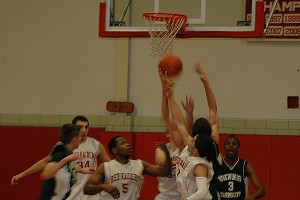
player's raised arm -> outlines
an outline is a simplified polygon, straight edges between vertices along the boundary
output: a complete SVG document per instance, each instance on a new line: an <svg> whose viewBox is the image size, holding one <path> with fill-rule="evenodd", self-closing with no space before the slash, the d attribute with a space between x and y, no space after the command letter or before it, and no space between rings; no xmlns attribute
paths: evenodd
<svg viewBox="0 0 300 200"><path fill-rule="evenodd" d="M162 177L167 176L171 174L171 161L169 153L165 144L161 143L160 145L159 143L159 147L165 155L165 159L158 164L160 165L153 165L149 163L146 161L142 161L144 166L144 174L146 174L150 176L155 176Z"/></svg>
<svg viewBox="0 0 300 200"><path fill-rule="evenodd" d="M186 112L186 119L185 121L187 129L190 135L192 136L192 128L194 120L193 115L194 105L195 107L194 103L194 99L191 95L190 97L186 96L185 103L182 99L181 103L183 107Z"/></svg>
<svg viewBox="0 0 300 200"><path fill-rule="evenodd" d="M196 71L199 75L199 77L202 82L204 86L207 99L207 101L209 109L209 120L212 130L211 138L217 143L219 142L219 129L218 116L216 99L214 95L213 91L211 87L208 79L204 71L198 62L195 66Z"/></svg>
<svg viewBox="0 0 300 200"><path fill-rule="evenodd" d="M174 140L173 140L176 146L181 150L185 147L184 143L181 136L179 134L176 126L169 112L169 106L168 99L166 95L167 91L168 91L169 85L174 85L166 80L166 78L162 73L161 69L159 67L159 75L161 80L162 88L162 104L161 106L162 116L166 124L167 130L168 133L171 134Z"/></svg>
<svg viewBox="0 0 300 200"><path fill-rule="evenodd" d="M178 106L174 97L174 93L173 92L174 86L170 86L168 91L166 95L168 97L170 108L174 122L183 140L185 145L187 145L191 142L193 138L190 135L187 128L186 129L186 125L184 121L184 118Z"/></svg>
<svg viewBox="0 0 300 200"><path fill-rule="evenodd" d="M46 156L46 157L40 160L24 171L20 173L17 175L13 176L11 180L11 184L12 186L18 184L18 180L19 181L23 178L27 176L41 171L46 165L48 163L49 155Z"/></svg>

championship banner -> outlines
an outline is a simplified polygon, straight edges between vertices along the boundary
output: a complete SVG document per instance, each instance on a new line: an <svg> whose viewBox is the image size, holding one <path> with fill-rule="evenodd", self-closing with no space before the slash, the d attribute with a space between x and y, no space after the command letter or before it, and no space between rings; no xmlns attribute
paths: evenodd
<svg viewBox="0 0 300 200"><path fill-rule="evenodd" d="M276 6L265 36L267 38L290 39L300 39L300 1L292 0L279 0ZM265 24L268 20L269 14L271 11L273 6L274 0L264 0L264 4ZM246 21L251 21L251 6L253 0L246 0Z"/></svg>

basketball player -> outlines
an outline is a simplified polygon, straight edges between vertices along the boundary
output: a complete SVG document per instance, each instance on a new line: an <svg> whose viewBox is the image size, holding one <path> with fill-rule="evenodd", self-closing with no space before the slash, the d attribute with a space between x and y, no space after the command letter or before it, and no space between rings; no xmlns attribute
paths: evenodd
<svg viewBox="0 0 300 200"><path fill-rule="evenodd" d="M170 108L174 122L184 143L185 148L179 147L179 156L176 168L176 179L180 193L181 193L182 199L191 200L208 200L212 198L208 188L209 188L209 183L213 176L212 159L216 159L212 141L209 137L204 134L199 134L194 137L195 138L191 137L186 126L181 112L175 100L173 93L173 89L174 85L169 85L169 89L166 93L169 102Z"/></svg>
<svg viewBox="0 0 300 200"><path fill-rule="evenodd" d="M208 120L204 118L198 118L194 123L192 129L192 137L196 136L198 134L204 134L211 138L215 149L215 158L217 159L212 159L213 164L214 174L213 178L210 183L210 187L209 189L212 196L212 200L216 200L218 199L217 194L217 175L220 164L222 161L222 157L220 153L218 145L219 141L219 129L218 116L216 99L213 92L208 79L204 71L198 62L195 66L195 69L198 74L200 79L203 84L205 91L206 96L209 110L209 120Z"/></svg>
<svg viewBox="0 0 300 200"><path fill-rule="evenodd" d="M78 152L81 158L76 163L77 168L82 169L89 168L92 170L93 174L97 168L99 158L103 163L111 160L106 151L103 145L98 141L92 137L88 137L89 123L86 117L82 116L76 116L72 121L72 123L77 125L80 129L80 135L82 136L82 140L78 148L73 151ZM78 173L77 177L78 181L73 185L70 196L69 196L68 200L78 199L83 200L95 200L100 198L99 195L91 196L83 194L83 189L86 183L90 177L92 173L88 174Z"/></svg>
<svg viewBox="0 0 300 200"><path fill-rule="evenodd" d="M80 129L76 125L72 124L66 124L61 127L60 134L60 143L55 146L52 151L50 155L49 161L44 168L41 174L41 178L44 180L43 183L41 195L39 199L42 200L51 200L49 199L57 200L66 199L68 196L72 185L75 180L75 166L73 161L79 158L79 153L71 153L78 147L81 137L80 139L79 133Z"/></svg>
<svg viewBox="0 0 300 200"><path fill-rule="evenodd" d="M156 165L152 165L146 161L138 160L130 160L131 148L124 137L117 136L112 138L108 144L109 151L113 155L114 159L108 162L104 162L97 168L96 173L91 176L84 188L84 194L94 195L101 192L101 199L108 200L112 199L133 200L138 200L143 181L143 173L151 176L166 176L170 174L171 170L171 162L168 153L165 146L160 146L166 154L166 158L165 163L161 163L161 166Z"/></svg>
<svg viewBox="0 0 300 200"><path fill-rule="evenodd" d="M213 163L214 170L216 170L216 168L221 162L222 159L218 149L219 135L219 130L218 117L216 100L212 89L210 85L207 77L205 73L199 64L198 62L195 66L195 71L198 73L199 77L202 82L205 89L206 96L209 110L209 121L204 118L200 118L195 121L192 127L192 134L188 128L189 134L191 134L193 138L194 137L198 134L204 134L211 138L214 146L215 150L214 149L216 159L212 159ZM210 192L212 195L212 199L215 200L217 199L216 187L214 183L215 177L214 175L212 182L211 180L210 188ZM180 135L178 140L178 135L177 134L175 141L177 141L176 145L179 147L179 150L181 153L185 146ZM186 162L183 160L187 159L184 157L189 155L187 151L185 156L182 152L182 158L181 162ZM187 163L183 164L187 166ZM161 73L160 76L162 76Z"/></svg>
<svg viewBox="0 0 300 200"><path fill-rule="evenodd" d="M167 131L166 135L169 139L169 143L166 144L172 162L171 173L168 177L158 177L158 186L159 194L155 198L155 200L180 200L181 196L178 190L176 179L176 162L178 155L176 152L177 147L174 140L173 135L178 131L172 119L169 115L169 107L167 97L164 95L167 88L166 87L168 83L164 76L160 73L159 73L162 85L162 106L161 108L162 112L162 116L166 125ZM190 131L193 123L193 116L194 102L193 98L186 97L186 102L181 102L187 114L186 121L187 127L190 127ZM155 160L158 165L165 160L164 154L160 148L155 149Z"/></svg>
<svg viewBox="0 0 300 200"><path fill-rule="evenodd" d="M265 195L265 191L263 186L256 173L254 166L249 162L238 157L238 153L240 145L239 139L234 135L230 135L225 139L224 143L225 157L223 158L223 162L219 171L217 179L219 181L218 190L218 194L221 200L249 200L260 199ZM248 188L249 178L250 178L256 190L253 194L248 194Z"/></svg>
<svg viewBox="0 0 300 200"><path fill-rule="evenodd" d="M82 157L77 161L77 172L79 172L78 176L78 180L73 186L69 198L70 200L75 199L84 200L99 199L99 195L90 196L88 195L84 195L83 191L83 187L84 187L91 174L95 172L99 159L103 161L111 161L103 145L98 141L93 138L88 137L89 126L89 122L87 118L83 116L77 116L72 120L72 124L74 124L80 128L80 135L81 139L80 144L77 149L74 150L74 152L78 152ZM24 177L42 170L47 163L49 158L49 155L33 165L29 168L21 173L13 177L11 181L12 186L13 185L18 183L16 182L20 180ZM90 174L86 174L88 170Z"/></svg>

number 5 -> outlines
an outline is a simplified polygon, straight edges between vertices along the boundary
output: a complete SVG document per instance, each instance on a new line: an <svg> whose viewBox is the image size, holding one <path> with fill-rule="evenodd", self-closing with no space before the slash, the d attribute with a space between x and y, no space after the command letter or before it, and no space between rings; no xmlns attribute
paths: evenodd
<svg viewBox="0 0 300 200"><path fill-rule="evenodd" d="M127 193L128 191L128 183L124 183L123 185L122 183L122 191L123 193Z"/></svg>

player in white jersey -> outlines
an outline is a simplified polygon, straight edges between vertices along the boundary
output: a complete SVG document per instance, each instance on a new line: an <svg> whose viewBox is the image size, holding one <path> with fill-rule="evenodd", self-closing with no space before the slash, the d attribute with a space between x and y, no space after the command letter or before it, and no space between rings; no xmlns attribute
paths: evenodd
<svg viewBox="0 0 300 200"><path fill-rule="evenodd" d="M211 197L209 190L209 182L212 177L213 171L211 167L201 162L192 164L191 160L195 159L201 160L206 158L209 163L212 159L216 159L215 152L211 139L207 135L201 134L196 135L193 139L190 134L185 123L181 112L175 100L173 93L174 85L168 85L169 89L166 93L168 99L173 120L176 126L183 141L185 147L182 149L182 145L178 146L180 152L178 161L177 166L177 176L176 178L179 190L181 194L183 199L191 200L210 199ZM189 175L194 178L187 179Z"/></svg>
<svg viewBox="0 0 300 200"><path fill-rule="evenodd" d="M140 196L139 195L143 182L143 171L144 169L143 164L141 160L129 160L129 162L124 165L115 160L112 160L112 161L104 163L105 178L106 182L105 183L112 185L117 188L120 188L120 195L119 199L136 199ZM101 196L103 200L104 199L113 199L113 198L110 194L106 192L102 192Z"/></svg>
<svg viewBox="0 0 300 200"><path fill-rule="evenodd" d="M177 128L179 129L180 135L179 140L177 135L174 136L177 145L179 149L179 161L177 167L177 180L183 179L182 171L185 170L189 163L188 156L192 155L193 151L193 141L197 138L193 136L200 134L204 134L211 138L211 141L216 147L219 140L219 129L218 120L217 107L216 100L211 87L205 73L204 72L198 63L195 65L195 69L198 74L200 79L204 85L209 111L209 121L203 118L199 118L193 125L192 131L192 135L188 127L184 127L184 123L182 119L182 115L179 109L172 110L176 112L174 113L172 112L173 119L176 123ZM212 158L212 162L219 164L218 160L221 157L217 148L213 149L214 154ZM172 88L168 93L167 95L171 96L173 96L173 90ZM212 193L216 194L216 188L211 188L209 189L214 192ZM172 105L178 106L173 98L175 104ZM191 134L194 138L190 137Z"/></svg>
<svg viewBox="0 0 300 200"><path fill-rule="evenodd" d="M114 158L115 159L109 162L105 162L98 166L96 173L91 176L84 188L84 194L94 195L101 192L101 199L106 200L114 199L131 200L138 200L140 191L143 181L143 173L152 176L166 176L170 174L171 170L171 163L168 152L165 146L163 148L161 145L162 150L166 153L166 158L165 163L163 163L159 166L151 164L145 161L139 160L134 160L130 159L131 152L131 148L124 137L117 136L112 138L108 144L109 151L110 151Z"/></svg>
<svg viewBox="0 0 300 200"><path fill-rule="evenodd" d="M98 195L92 196L88 195L84 195L83 191L83 187L84 187L91 174L95 172L99 159L103 161L109 161L110 159L103 145L98 141L93 138L88 137L89 126L89 122L87 118L83 116L77 116L72 120L72 124L74 124L80 128L80 135L81 139L80 144L77 149L74 150L74 152L78 152L82 157L80 160L76 161L77 165L77 176L78 180L75 184L71 189L70 195L67 199L74 200L72 199L85 200L89 200L98 199L101 197ZM46 156L45 158L39 161L26 170L12 178L11 183L12 185L17 184L17 181L19 181L26 176L41 171L48 162L49 156Z"/></svg>
<svg viewBox="0 0 300 200"><path fill-rule="evenodd" d="M171 165L171 173L169 176L165 177L158 177L158 189L160 193L155 197L155 200L180 200L181 196L179 192L178 193L178 188L176 182L176 164L178 156L177 151L172 150L171 143L167 143L166 145L167 149L168 149L172 164ZM155 156L156 158L156 163L159 164L166 158L160 154L162 153L160 149L158 148L157 147Z"/></svg>
<svg viewBox="0 0 300 200"><path fill-rule="evenodd" d="M78 148L73 151L78 152L81 158L76 161L78 169L90 169L93 173L96 171L99 159L101 159L103 162L110 161L110 159L106 152L105 148L100 142L93 138L89 137L88 138L89 123L87 119L83 116L76 116L72 121L72 123L77 125L81 129L80 133L83 139L81 143ZM92 173L90 174L86 174L78 173L77 176L78 180L75 185L71 188L71 192L68 200L96 200L101 197L98 195L92 196L83 194L83 189L86 183L90 177Z"/></svg>
<svg viewBox="0 0 300 200"><path fill-rule="evenodd" d="M161 106L162 116L164 120L167 130L166 136L169 138L169 142L167 145L172 162L172 172L170 176L166 177L158 177L158 188L160 193L155 197L155 200L180 200L181 198L176 182L176 164L178 160L179 153L178 149L176 145L176 141L174 141L174 134L180 136L176 127L169 113L169 107L168 100L165 94L168 88L167 85L169 84L164 75L162 74L159 68L159 73L161 81L162 87L162 102ZM191 131L193 122L193 117L194 101L192 97L186 97L185 104L182 100L182 105L186 112L186 124L190 132ZM155 153L155 158L157 165L165 159L162 154L158 148Z"/></svg>
<svg viewBox="0 0 300 200"><path fill-rule="evenodd" d="M209 191L209 183L213 176L214 172L212 167L212 163L210 162L213 157L214 149L211 140L208 136L202 134L198 134L195 138L190 146L194 146L193 150L187 158L186 162L186 166L184 166L184 170L179 173L177 177L178 188L179 188L183 199L192 200L208 200L212 198Z"/></svg>

